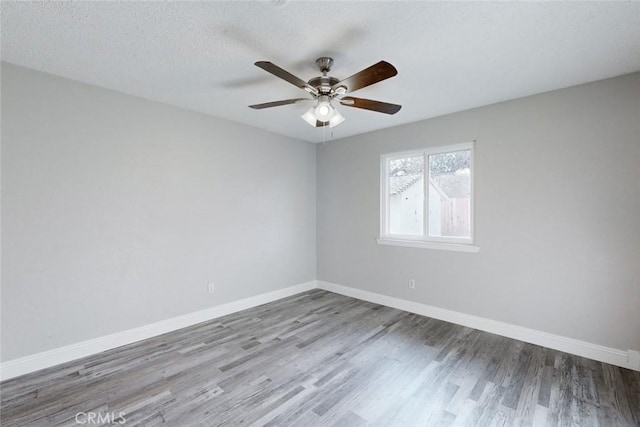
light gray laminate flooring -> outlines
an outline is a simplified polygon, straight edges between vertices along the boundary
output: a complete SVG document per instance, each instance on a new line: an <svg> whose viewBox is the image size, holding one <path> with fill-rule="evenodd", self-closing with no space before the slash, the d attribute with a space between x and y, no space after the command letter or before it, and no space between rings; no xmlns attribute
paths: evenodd
<svg viewBox="0 0 640 427"><path fill-rule="evenodd" d="M315 290L1 383L1 426L77 426L75 419L77 413L125 414L113 425L228 426L332 426L521 425L640 426L640 373L487 333L320 290Z"/></svg>

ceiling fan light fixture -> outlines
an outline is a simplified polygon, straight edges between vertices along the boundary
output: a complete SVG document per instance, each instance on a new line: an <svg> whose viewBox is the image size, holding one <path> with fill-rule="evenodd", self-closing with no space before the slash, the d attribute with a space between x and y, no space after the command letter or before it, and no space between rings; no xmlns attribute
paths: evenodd
<svg viewBox="0 0 640 427"><path fill-rule="evenodd" d="M307 122L310 126L317 127L319 122L323 124L322 126L328 126L332 128L342 123L345 119L331 104L331 98L328 96L319 96L317 105L311 108L300 117Z"/></svg>

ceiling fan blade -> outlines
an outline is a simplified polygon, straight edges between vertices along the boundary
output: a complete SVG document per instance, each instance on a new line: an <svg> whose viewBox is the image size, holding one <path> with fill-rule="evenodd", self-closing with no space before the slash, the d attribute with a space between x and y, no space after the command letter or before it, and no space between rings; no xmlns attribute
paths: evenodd
<svg viewBox="0 0 640 427"><path fill-rule="evenodd" d="M303 80L274 64L268 61L257 61L255 65L272 74L290 83L299 88L304 89L312 93L317 94L316 89Z"/></svg>
<svg viewBox="0 0 640 427"><path fill-rule="evenodd" d="M255 109L261 109L275 107L285 105L292 104L304 101L313 101L313 99L307 98L298 98L294 99L290 99L284 100L265 103L259 104L251 105L248 107Z"/></svg>
<svg viewBox="0 0 640 427"><path fill-rule="evenodd" d="M348 92L353 92L360 89L397 75L397 71L395 67L386 61L381 61L343 80L336 84L332 87L334 90L341 86L346 86Z"/></svg>
<svg viewBox="0 0 640 427"><path fill-rule="evenodd" d="M395 114L401 109L401 105L387 103L379 101L360 98L350 97L345 97L340 99L341 105L357 108L369 110L389 114Z"/></svg>

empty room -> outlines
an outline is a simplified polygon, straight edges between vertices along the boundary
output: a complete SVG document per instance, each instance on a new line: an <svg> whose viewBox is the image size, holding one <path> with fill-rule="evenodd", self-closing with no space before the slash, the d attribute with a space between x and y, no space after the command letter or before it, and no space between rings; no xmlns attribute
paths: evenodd
<svg viewBox="0 0 640 427"><path fill-rule="evenodd" d="M56 1L1 1L1 161L0 426L122 426L640 426L640 2L457 2L264 0L260 1Z"/></svg>

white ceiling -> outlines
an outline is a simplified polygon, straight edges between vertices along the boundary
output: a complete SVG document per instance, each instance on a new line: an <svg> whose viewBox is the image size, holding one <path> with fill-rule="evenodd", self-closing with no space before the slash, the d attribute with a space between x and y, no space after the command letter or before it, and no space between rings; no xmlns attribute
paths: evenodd
<svg viewBox="0 0 640 427"><path fill-rule="evenodd" d="M502 101L640 70L640 3L636 2L519 2L507 3L453 2L300 2L277 0L254 2L2 2L2 59L8 62L246 124L296 138L316 142L345 137ZM400 73L395 77L354 93L355 96L402 104L402 110L394 116L339 106L347 121L332 130L311 128L299 117L309 106L291 105L264 110L248 109L250 104L305 96L305 92L252 65L256 60L269 60L305 80L318 75L314 60L327 54L336 60L331 74L342 79L382 59L393 63Z"/></svg>

